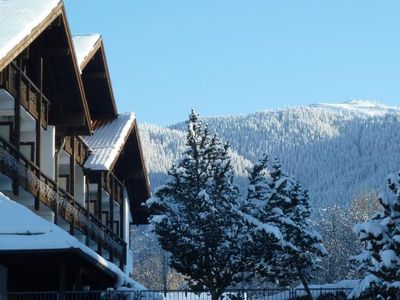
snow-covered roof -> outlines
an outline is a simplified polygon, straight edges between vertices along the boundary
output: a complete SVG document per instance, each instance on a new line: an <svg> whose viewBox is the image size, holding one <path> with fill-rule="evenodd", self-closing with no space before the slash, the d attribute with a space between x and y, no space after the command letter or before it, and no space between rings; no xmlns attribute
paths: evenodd
<svg viewBox="0 0 400 300"><path fill-rule="evenodd" d="M96 49L96 47L95 47L97 43L100 39L101 38L100 34L94 33L96 34L78 35L74 35L73 38L73 42L76 55L78 64L80 70L81 72L83 68L86 63L87 60Z"/></svg>
<svg viewBox="0 0 400 300"><path fill-rule="evenodd" d="M109 170L122 149L127 138L133 126L135 119L135 114L131 112L119 114L117 118L106 124L95 129L92 136L88 136L84 137L85 142L86 142L92 150L83 167L94 170Z"/></svg>
<svg viewBox="0 0 400 300"><path fill-rule="evenodd" d="M127 284L136 289L146 289L131 279L114 264L105 259L90 248L80 242L74 237L56 225L40 217L24 206L13 201L0 192L0 251L5 250L39 250L62 249L78 249L94 259L103 266L116 275L117 281L117 285Z"/></svg>
<svg viewBox="0 0 400 300"><path fill-rule="evenodd" d="M0 61L17 46L25 38L30 35L35 28L42 23L45 18L49 16L52 12L61 2L61 0L0 0Z"/></svg>

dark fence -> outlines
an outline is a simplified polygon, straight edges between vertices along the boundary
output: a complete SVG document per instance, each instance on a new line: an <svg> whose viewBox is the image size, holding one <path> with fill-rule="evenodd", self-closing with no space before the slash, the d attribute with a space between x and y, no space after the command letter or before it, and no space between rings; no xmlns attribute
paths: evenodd
<svg viewBox="0 0 400 300"><path fill-rule="evenodd" d="M132 290L122 290L117 291L69 291L64 293L52 292L30 292L8 293L8 300L211 300L211 296L209 292L196 293L186 290L170 290L166 291L160 290L146 290L142 291ZM299 289L255 289L227 290L220 299L222 300L309 300L305 290ZM310 288L314 300L345 300L352 290L349 288L320 288L316 289ZM372 296L363 298L363 300L371 300L377 298Z"/></svg>
<svg viewBox="0 0 400 300"><path fill-rule="evenodd" d="M310 290L314 300L345 300L352 290L351 288L340 288L342 289L334 288L311 288ZM308 297L305 290L303 289L298 288L294 290L294 298L292 299L304 300L308 299Z"/></svg>
<svg viewBox="0 0 400 300"><path fill-rule="evenodd" d="M13 293L8 293L7 296L7 300L58 300L59 298L59 293L57 292L17 292Z"/></svg>

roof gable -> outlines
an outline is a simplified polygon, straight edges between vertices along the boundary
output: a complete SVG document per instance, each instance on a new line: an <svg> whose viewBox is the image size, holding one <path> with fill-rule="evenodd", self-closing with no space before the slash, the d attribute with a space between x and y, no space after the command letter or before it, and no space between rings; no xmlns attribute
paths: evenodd
<svg viewBox="0 0 400 300"><path fill-rule="evenodd" d="M96 34L74 35L73 38L74 47L77 59L77 62L81 72L84 68L88 62L93 56L96 51L100 48L101 44L101 38L100 34L94 33Z"/></svg>
<svg viewBox="0 0 400 300"><path fill-rule="evenodd" d="M0 70L4 68L15 56L19 54L18 52L14 54L14 57L9 57L11 53L15 52L16 48L21 47L20 52L24 50L23 44L25 43L33 37L39 35L42 29L43 23L49 24L55 17L51 18L52 13L58 9L59 9L62 4L61 0L32 0L28 1L22 0L0 0L0 10L2 14L0 21Z"/></svg>
<svg viewBox="0 0 400 300"><path fill-rule="evenodd" d="M87 100L91 116L93 120L111 119L116 118L118 114L115 102L112 86L102 39L99 34L90 34L86 35L78 35L73 37L74 46L80 69L85 90Z"/></svg>
<svg viewBox="0 0 400 300"><path fill-rule="evenodd" d="M124 114L119 114L117 118L103 125L97 127L94 131L92 136L84 137L85 141L91 149L91 153L85 163L84 167L93 170L110 171L123 148L124 144L130 133L134 125L135 117L135 113L122 113Z"/></svg>
<svg viewBox="0 0 400 300"><path fill-rule="evenodd" d="M130 207L134 220L134 224L146 224L149 212L141 206L150 196L150 187L143 155L135 117L134 113L126 113L118 115L115 120L104 123L98 121L93 136L83 138L91 149L91 153L85 163L84 167L93 171L107 172L112 171L116 176L120 180L124 183L130 203Z"/></svg>
<svg viewBox="0 0 400 300"><path fill-rule="evenodd" d="M62 0L0 0L0 71L15 59L22 61L27 74L35 84L39 86L38 71L39 62L42 57L44 62L43 83L43 91L51 103L50 107L49 124L56 125L59 130L65 134L91 134L92 129L90 114L72 43L71 35L65 14Z"/></svg>

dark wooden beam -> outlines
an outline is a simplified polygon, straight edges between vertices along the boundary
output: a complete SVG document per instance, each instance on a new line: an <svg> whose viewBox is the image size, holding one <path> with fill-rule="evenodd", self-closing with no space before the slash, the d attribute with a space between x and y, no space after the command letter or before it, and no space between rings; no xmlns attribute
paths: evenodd
<svg viewBox="0 0 400 300"><path fill-rule="evenodd" d="M97 216L102 223L102 188L101 184L102 180L101 177L103 176L101 173L100 179L97 183L97 206L98 210L97 212ZM97 247L97 253L100 255L102 255L102 246L100 242L98 242Z"/></svg>
<svg viewBox="0 0 400 300"><path fill-rule="evenodd" d="M107 79L107 74L104 72L93 72L89 73L85 73L83 77L85 78L83 79Z"/></svg>
<svg viewBox="0 0 400 300"><path fill-rule="evenodd" d="M125 214L125 208L126 210L124 195L122 189L122 199L120 207L120 237L123 241L124 240L125 232L125 225L126 221Z"/></svg>
<svg viewBox="0 0 400 300"><path fill-rule="evenodd" d="M40 53L44 56L59 56L57 55L64 56L72 54L69 48L42 48L41 50L40 48Z"/></svg>
<svg viewBox="0 0 400 300"><path fill-rule="evenodd" d="M144 170L134 170L122 177L126 180L143 180L144 178Z"/></svg>
<svg viewBox="0 0 400 300"><path fill-rule="evenodd" d="M76 126L80 126L85 124L85 118L83 114L81 113L68 113L65 112L61 113L56 113L52 114L51 118L51 122L55 125L59 125L62 127L68 128Z"/></svg>
<svg viewBox="0 0 400 300"><path fill-rule="evenodd" d="M61 261L59 267L59 298L60 300L64 300L66 296L66 291L67 285L66 280L67 282L67 274L66 265L64 261Z"/></svg>
<svg viewBox="0 0 400 300"><path fill-rule="evenodd" d="M43 58L41 57L39 61L39 72L38 76L39 80L39 87L40 93L39 100L37 104L38 117L35 124L36 136L36 153L35 162L39 169L41 168L41 125L43 117L42 115L43 85ZM35 210L40 210L40 201L39 197L40 193L40 189L38 194L39 195L35 197ZM40 172L39 171L37 175L40 179Z"/></svg>
<svg viewBox="0 0 400 300"><path fill-rule="evenodd" d="M109 222L110 226L112 232L114 232L114 186L115 186L113 177L110 177L111 193L109 199L109 208L110 212L109 217L110 218ZM113 262L114 256L112 249L110 249L109 254L109 258L111 262Z"/></svg>
<svg viewBox="0 0 400 300"><path fill-rule="evenodd" d="M13 139L13 144L18 151L19 151L20 147L20 140L21 118L21 112L22 90L22 72L18 72L17 91L17 96L14 101L14 118ZM12 184L13 190L14 195L18 196L19 194L19 187L18 183L16 179L14 179Z"/></svg>
<svg viewBox="0 0 400 300"><path fill-rule="evenodd" d="M85 181L86 191L85 195L86 205L86 216L89 217L90 215L90 187L89 183L88 176L85 176ZM86 227L86 233L85 231L86 237L85 242L86 246L89 246L89 238L90 240L89 233L89 228ZM97 211L93 211L94 216L96 212ZM96 206L95 209L97 208Z"/></svg>
<svg viewBox="0 0 400 300"><path fill-rule="evenodd" d="M75 140L73 137L70 139L71 143L72 153L70 156L70 194L73 196L75 196L75 182L76 178L75 169ZM70 234L73 235L74 235L75 231L75 219L73 215L70 224ZM75 202L75 198L73 198L74 200Z"/></svg>

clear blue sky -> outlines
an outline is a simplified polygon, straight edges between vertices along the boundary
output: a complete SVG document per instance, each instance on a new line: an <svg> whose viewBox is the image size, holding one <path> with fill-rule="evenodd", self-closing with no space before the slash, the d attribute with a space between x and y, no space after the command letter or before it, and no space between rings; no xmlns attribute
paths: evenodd
<svg viewBox="0 0 400 300"><path fill-rule="evenodd" d="M104 41L119 111L136 111L139 121L164 125L186 119L191 108L195 108L202 116L247 113L266 109L322 102L341 102L357 99L372 99L392 105L400 104L400 0L373 1L365 0L291 0L196 0L65 0L70 26L74 33L101 33Z"/></svg>

